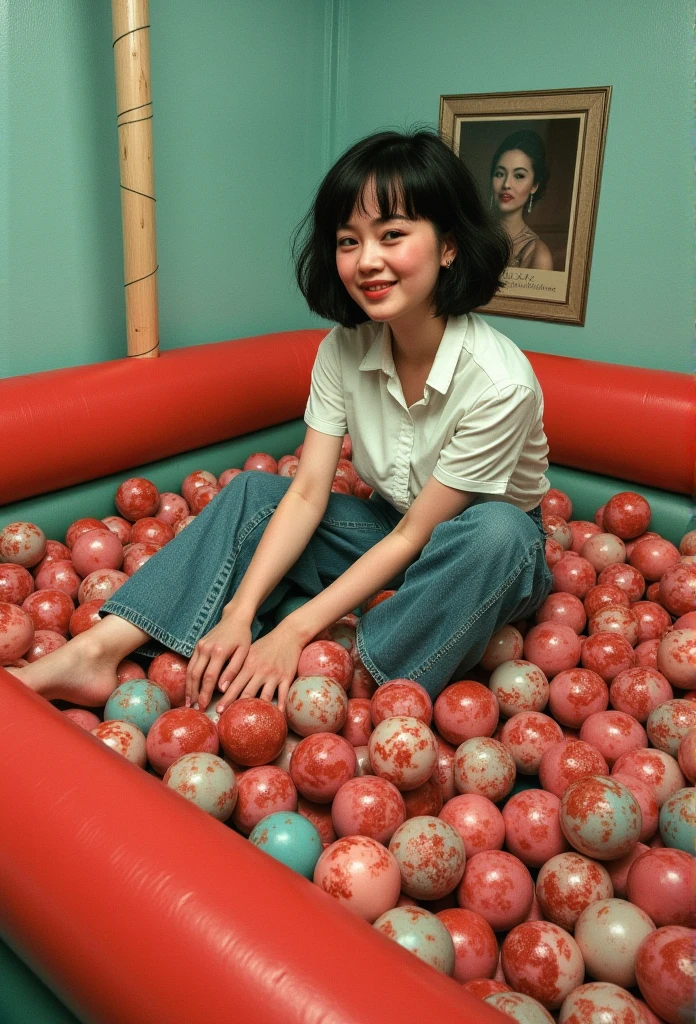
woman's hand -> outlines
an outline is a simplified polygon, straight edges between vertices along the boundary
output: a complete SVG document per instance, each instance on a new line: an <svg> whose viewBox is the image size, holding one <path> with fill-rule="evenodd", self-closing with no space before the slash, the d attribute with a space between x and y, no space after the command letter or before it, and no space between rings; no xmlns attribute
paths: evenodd
<svg viewBox="0 0 696 1024"><path fill-rule="evenodd" d="M297 666L304 646L297 633L290 627L281 622L274 630L259 639L251 645L240 669L236 671L225 670L220 681L220 687L224 692L215 709L221 711L239 697L252 697L258 695L269 702L277 689L279 711L284 712L287 693L296 675Z"/></svg>
<svg viewBox="0 0 696 1024"><path fill-rule="evenodd" d="M203 711L208 705L217 683L223 688L234 678L244 663L251 646L251 631L248 625L236 618L224 615L219 623L212 629L197 643L187 669L185 702L187 707L197 703Z"/></svg>

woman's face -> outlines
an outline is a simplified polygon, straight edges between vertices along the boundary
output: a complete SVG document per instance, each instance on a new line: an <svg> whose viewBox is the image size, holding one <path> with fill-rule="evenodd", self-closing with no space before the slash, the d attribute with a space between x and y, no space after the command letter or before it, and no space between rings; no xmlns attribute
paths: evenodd
<svg viewBox="0 0 696 1024"><path fill-rule="evenodd" d="M531 160L523 151L517 149L504 152L500 157L493 172L492 185L493 193L499 213L508 213L524 209L530 195L537 191L538 185L534 185L534 173Z"/></svg>

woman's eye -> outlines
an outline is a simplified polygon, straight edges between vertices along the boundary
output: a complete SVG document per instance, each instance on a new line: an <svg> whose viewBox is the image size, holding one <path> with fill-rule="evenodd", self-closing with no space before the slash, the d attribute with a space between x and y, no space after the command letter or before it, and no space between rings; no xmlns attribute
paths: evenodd
<svg viewBox="0 0 696 1024"><path fill-rule="evenodd" d="M346 248L346 247L357 244L354 238L346 236L337 240L337 246Z"/></svg>
<svg viewBox="0 0 696 1024"><path fill-rule="evenodd" d="M402 232L395 229L386 232L384 236L385 240L393 240L403 236Z"/></svg>

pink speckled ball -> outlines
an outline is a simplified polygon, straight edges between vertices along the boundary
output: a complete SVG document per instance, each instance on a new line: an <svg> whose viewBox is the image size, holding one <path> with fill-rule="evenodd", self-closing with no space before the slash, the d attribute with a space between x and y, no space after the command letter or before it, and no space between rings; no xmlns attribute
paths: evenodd
<svg viewBox="0 0 696 1024"><path fill-rule="evenodd" d="M629 789L640 806L641 811L642 825L639 837L639 842L645 843L651 840L657 831L659 820L659 809L652 785L645 781L632 775L613 771L611 776Z"/></svg>
<svg viewBox="0 0 696 1024"><path fill-rule="evenodd" d="M646 731L651 743L655 747L664 751L673 757L677 757L680 745L683 738L690 729L696 727L696 702L680 699L668 700L651 711L646 724Z"/></svg>
<svg viewBox="0 0 696 1024"><path fill-rule="evenodd" d="M460 794L447 801L440 811L438 816L456 830L463 841L467 859L479 853L502 848L505 838L505 825L502 814L492 801L475 793Z"/></svg>
<svg viewBox="0 0 696 1024"><path fill-rule="evenodd" d="M30 615L28 611L14 604L6 602L0 602L0 665L10 665L24 654L30 647L34 637L35 628Z"/></svg>
<svg viewBox="0 0 696 1024"><path fill-rule="evenodd" d="M417 719L406 716L395 716L380 723L371 734L368 744L369 757L374 774L391 782L401 791L412 790L423 784L433 773L438 759L438 750L434 735L426 725Z"/></svg>
<svg viewBox="0 0 696 1024"><path fill-rule="evenodd" d="M519 630L512 625L505 625L493 634L479 662L484 670L491 672L504 662L520 658L523 651L523 637Z"/></svg>
<svg viewBox="0 0 696 1024"><path fill-rule="evenodd" d="M541 789L529 789L516 794L507 801L502 813L505 827L505 843L508 850L517 857L529 868L539 868L551 858L571 848L561 829L559 820L560 802L556 796Z"/></svg>
<svg viewBox="0 0 696 1024"><path fill-rule="evenodd" d="M598 533L587 539L580 550L580 556L588 560L598 574L609 565L617 563L624 563L627 559L626 546L620 538L610 533Z"/></svg>
<svg viewBox="0 0 696 1024"><path fill-rule="evenodd" d="M685 690L691 690L696 688L696 629L680 629L666 634L660 642L657 653L657 667L674 687Z"/></svg>
<svg viewBox="0 0 696 1024"><path fill-rule="evenodd" d="M370 923L395 906L399 897L401 878L398 863L391 852L375 840L366 836L352 836L339 839L324 850L316 865L314 873L314 883L348 909Z"/></svg>
<svg viewBox="0 0 696 1024"><path fill-rule="evenodd" d="M607 685L597 673L583 668L574 668L562 672L555 676L550 685L549 704L549 711L560 724L576 729L580 728L585 720L592 714L606 710L609 702L609 691Z"/></svg>
<svg viewBox="0 0 696 1024"><path fill-rule="evenodd" d="M439 783L443 798L443 802L447 802L457 794L454 783L454 759L456 751L456 747L444 740L439 735L435 734L438 751L438 757L436 767L433 775Z"/></svg>
<svg viewBox="0 0 696 1024"><path fill-rule="evenodd" d="M549 684L545 674L538 666L530 661L516 659L505 663L496 668L490 677L489 688L497 700L502 716L511 717L523 712L541 712L548 702Z"/></svg>
<svg viewBox="0 0 696 1024"><path fill-rule="evenodd" d="M501 1013L516 1020L522 1024L547 1024L554 1021L553 1017L538 1001L523 993L502 991L504 992L495 992L485 997L484 1002L493 1007Z"/></svg>
<svg viewBox="0 0 696 1024"><path fill-rule="evenodd" d="M565 740L553 746L543 755L540 766L539 775L542 788L555 794L560 800L568 786L582 777L590 775L607 775L609 770L606 762L598 750L582 740Z"/></svg>
<svg viewBox="0 0 696 1024"><path fill-rule="evenodd" d="M127 479L118 487L115 497L115 504L121 516L130 522L134 522L141 518L154 516L158 509L160 500L160 495L155 485L150 481L144 478L135 477Z"/></svg>
<svg viewBox="0 0 696 1024"><path fill-rule="evenodd" d="M610 982L602 981L582 985L569 994L564 1002L558 1019L560 1024L587 1024L591 1021L606 1024L648 1024L644 1011L637 1000L623 988Z"/></svg>
<svg viewBox="0 0 696 1024"><path fill-rule="evenodd" d="M627 564L614 564L609 566L600 573L598 579L598 584L610 583L616 585L627 594L631 603L640 600L645 590L645 580L642 574L634 566Z"/></svg>
<svg viewBox="0 0 696 1024"><path fill-rule="evenodd" d="M537 877L536 894L543 916L571 933L580 915L586 907L598 900L614 897L610 875L603 864L573 851L554 856L542 866Z"/></svg>
<svg viewBox="0 0 696 1024"><path fill-rule="evenodd" d="M334 799L331 810L335 833L341 837L352 835L366 835L383 844L387 844L396 830L406 820L406 810L402 796L393 784L384 779L373 776L351 778L341 786Z"/></svg>
<svg viewBox="0 0 696 1024"><path fill-rule="evenodd" d="M572 541L572 532L566 520L561 516L551 513L549 514L543 514L542 518L544 530L547 538L552 539L559 543L566 552L570 548Z"/></svg>
<svg viewBox="0 0 696 1024"><path fill-rule="evenodd" d="M123 546L116 535L109 530L102 529L89 531L82 534L76 539L72 549L71 559L76 571L84 578L93 572L107 569L118 570L122 564L124 555Z"/></svg>
<svg viewBox="0 0 696 1024"><path fill-rule="evenodd" d="M586 625L587 615L582 601L574 595L561 592L550 594L538 609L535 616L536 624L549 621L570 627L576 634L581 634Z"/></svg>
<svg viewBox="0 0 696 1024"><path fill-rule="evenodd" d="M244 835L249 835L259 821L270 814L281 811L295 811L298 807L298 796L296 788L289 774L285 771L270 765L264 765L251 768L241 774L237 774L238 794L232 817L232 821L236 829Z"/></svg>
<svg viewBox="0 0 696 1024"><path fill-rule="evenodd" d="M659 597L660 601L672 615L681 616L696 611L696 565L692 563L685 563L681 563L667 570L661 578L659 588Z"/></svg>
<svg viewBox="0 0 696 1024"><path fill-rule="evenodd" d="M622 711L608 710L592 714L583 722L580 731L580 739L595 747L605 759L610 768L619 757L630 750L648 747L648 738L644 728L633 716Z"/></svg>
<svg viewBox="0 0 696 1024"><path fill-rule="evenodd" d="M549 1010L557 1010L570 993L584 980L584 963L576 941L563 929L549 921L525 922L514 928L506 938L502 947L502 964L506 980L517 990L536 999Z"/></svg>
<svg viewBox="0 0 696 1024"><path fill-rule="evenodd" d="M638 644L653 639L661 639L671 626L671 618L666 609L656 602L652 601L637 601L631 607L638 623Z"/></svg>
<svg viewBox="0 0 696 1024"><path fill-rule="evenodd" d="M463 742L457 749L454 762L454 771L455 787L459 793L476 793L496 802L507 796L514 784L516 772L515 763L510 753L502 743L487 737L476 737Z"/></svg>
<svg viewBox="0 0 696 1024"><path fill-rule="evenodd" d="M304 798L320 804L331 802L343 784L354 777L357 765L357 761L354 749L346 739L333 733L317 733L304 738L295 748L292 754L289 770L292 779L298 791Z"/></svg>
<svg viewBox="0 0 696 1024"><path fill-rule="evenodd" d="M574 936L583 956L587 971L597 980L628 988L635 986L635 963L638 949L644 939L655 930L655 925L646 913L638 907L622 899L611 898L595 902L586 908L580 916L575 927Z"/></svg>
<svg viewBox="0 0 696 1024"><path fill-rule="evenodd" d="M448 685L437 698L434 708L434 717L437 730L448 742L457 745L470 738L481 736L491 736L497 727L499 712L498 702L493 692L478 682L466 680Z"/></svg>
<svg viewBox="0 0 696 1024"><path fill-rule="evenodd" d="M616 859L625 855L635 846L640 836L642 821L640 806L630 790L614 778L587 776L570 785L562 797L560 817L561 828L573 847L585 855L601 861Z"/></svg>
<svg viewBox="0 0 696 1024"><path fill-rule="evenodd" d="M297 668L297 676L321 676L335 680L346 690L350 688L353 672L353 663L350 654L341 644L332 640L323 639L312 642L304 648L300 657Z"/></svg>
<svg viewBox="0 0 696 1024"><path fill-rule="evenodd" d="M518 858L504 851L486 851L476 855L467 861L463 877L457 889L457 901L459 906L480 914L496 932L507 930L524 921L531 908L534 894L534 886L528 870Z"/></svg>
<svg viewBox="0 0 696 1024"><path fill-rule="evenodd" d="M601 632L588 637L582 647L581 658L582 666L595 672L607 683L611 682L619 673L632 667L634 663L634 653L630 643L621 634Z"/></svg>
<svg viewBox="0 0 696 1024"><path fill-rule="evenodd" d="M572 502L569 496L564 492L559 489L554 488L550 488L541 500L541 508L543 516L556 515L567 521L571 520L572 512Z"/></svg>
<svg viewBox="0 0 696 1024"><path fill-rule="evenodd" d="M73 722L86 731L91 731L100 724L100 720L98 716L92 712L81 708L67 708L61 712L66 717L72 720Z"/></svg>
<svg viewBox="0 0 696 1024"><path fill-rule="evenodd" d="M373 728L371 716L371 700L364 698L349 698L347 708L347 716L344 724L340 731L340 735L347 739L354 747L366 745Z"/></svg>
<svg viewBox="0 0 696 1024"><path fill-rule="evenodd" d="M164 784L219 821L227 821L233 811L238 798L237 782L234 771L221 757L208 753L193 753L185 755L172 764L165 774L163 780Z"/></svg>
<svg viewBox="0 0 696 1024"><path fill-rule="evenodd" d="M500 734L500 740L513 757L517 771L522 774L529 775L537 774L544 754L551 746L562 741L564 737L561 728L556 721L547 715L536 712L522 712L515 715L504 724Z"/></svg>
<svg viewBox="0 0 696 1024"><path fill-rule="evenodd" d="M348 704L348 699L345 689L334 680L323 676L300 676L292 684L288 692L286 703L286 715L289 725L295 733L304 737L321 732L339 732L346 720Z"/></svg>
<svg viewBox="0 0 696 1024"><path fill-rule="evenodd" d="M17 521L5 525L0 531L0 562L12 563L27 568L35 566L42 560L46 552L47 542L44 532L37 525L24 521Z"/></svg>
<svg viewBox="0 0 696 1024"><path fill-rule="evenodd" d="M646 722L652 710L672 698L672 688L663 674L655 669L634 667L619 673L612 682L609 695L612 706L617 710L630 715L642 724Z"/></svg>
<svg viewBox="0 0 696 1024"><path fill-rule="evenodd" d="M649 537L637 541L630 554L630 564L638 570L646 580L652 582L659 581L670 568L678 564L680 557L678 549L669 541L660 537Z"/></svg>
<svg viewBox="0 0 696 1024"><path fill-rule="evenodd" d="M453 941L455 952L455 964L453 978L461 984L474 979L483 978L491 978L495 973L499 957L498 946L495 935L489 924L481 915L469 910L457 907L440 911L436 916L445 925Z"/></svg>
<svg viewBox="0 0 696 1024"><path fill-rule="evenodd" d="M642 642L634 649L634 667L647 667L657 669L657 653L661 640L657 638L656 639Z"/></svg>
<svg viewBox="0 0 696 1024"><path fill-rule="evenodd" d="M559 672L576 666L580 660L582 646L576 633L570 627L551 622L545 622L533 627L525 637L524 650L525 658L538 666L549 680Z"/></svg>
<svg viewBox="0 0 696 1024"><path fill-rule="evenodd" d="M590 590L584 600L583 605L588 618L594 615L602 608L608 606L615 606L619 605L628 608L632 605L627 593L614 584L608 583L603 584L599 584Z"/></svg>
<svg viewBox="0 0 696 1024"><path fill-rule="evenodd" d="M634 861L629 870L627 881L627 898L646 913L658 927L673 925L696 927L696 907L693 900L693 858L684 851L665 847L650 849Z"/></svg>
<svg viewBox="0 0 696 1024"><path fill-rule="evenodd" d="M217 754L219 747L218 729L203 712L190 708L176 708L168 711L158 717L148 732L146 744L147 758L151 765L160 775L164 775L168 767L185 754L196 752L205 752Z"/></svg>
<svg viewBox="0 0 696 1024"><path fill-rule="evenodd" d="M140 768L144 768L147 762L146 747L146 739L141 730L128 721L111 720L99 724L91 730L92 734L112 749Z"/></svg>
<svg viewBox="0 0 696 1024"><path fill-rule="evenodd" d="M686 782L676 760L662 750L654 749L639 749L630 751L618 758L612 769L612 776L622 773L632 776L648 783L654 793L659 808L677 790L685 787Z"/></svg>
<svg viewBox="0 0 696 1024"><path fill-rule="evenodd" d="M692 1024L694 1008L693 930L684 927L672 926L658 929L646 938L639 948L636 960L636 977L640 991L651 1009L669 1024Z"/></svg>
<svg viewBox="0 0 696 1024"><path fill-rule="evenodd" d="M433 715L433 707L431 698L425 689L418 683L405 679L396 679L381 685L372 697L371 706L372 723L376 726L387 718L399 716L415 718L423 722L426 726L430 726Z"/></svg>
<svg viewBox="0 0 696 1024"><path fill-rule="evenodd" d="M616 860L605 862L604 866L607 870L611 879L614 891L614 897L627 900L627 882L628 874L633 863L641 854L646 852L651 848L639 841L629 853Z"/></svg>
<svg viewBox="0 0 696 1024"><path fill-rule="evenodd" d="M441 810L444 802L439 782L434 773L427 781L415 789L406 791L402 794L406 810L406 819L424 815L437 816Z"/></svg>
<svg viewBox="0 0 696 1024"><path fill-rule="evenodd" d="M464 845L457 831L443 819L432 816L419 816L407 820L396 829L389 843L389 849L396 859L401 875L401 890L407 895L420 900L436 900L454 891L461 879L464 872L466 858Z"/></svg>
<svg viewBox="0 0 696 1024"><path fill-rule="evenodd" d="M646 531L649 525L651 516L651 510L649 502L639 493L630 491L623 491L612 496L604 506L603 519L603 525L604 529L623 539L631 539L639 536Z"/></svg>
<svg viewBox="0 0 696 1024"><path fill-rule="evenodd" d="M626 608L622 605L608 605L603 607L590 618L588 626L589 636L598 633L617 633L625 638L633 648L637 645L639 632L638 621L631 608Z"/></svg>
<svg viewBox="0 0 696 1024"><path fill-rule="evenodd" d="M678 753L678 764L684 775L692 785L696 783L696 728L691 728L685 735L680 743Z"/></svg>

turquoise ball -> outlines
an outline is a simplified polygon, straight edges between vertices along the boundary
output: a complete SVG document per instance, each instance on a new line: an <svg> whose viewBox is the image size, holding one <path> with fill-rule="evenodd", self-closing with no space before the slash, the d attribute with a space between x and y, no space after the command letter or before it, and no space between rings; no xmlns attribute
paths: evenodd
<svg viewBox="0 0 696 1024"><path fill-rule="evenodd" d="M679 790L666 800L660 811L659 824L660 835L666 846L684 851L692 856L696 853L696 790L692 787L686 787Z"/></svg>
<svg viewBox="0 0 696 1024"><path fill-rule="evenodd" d="M291 869L311 880L313 876L316 864L323 850L322 840L316 827L307 819L298 813L281 811L266 816L256 825L249 836L249 841Z"/></svg>
<svg viewBox="0 0 696 1024"><path fill-rule="evenodd" d="M160 687L146 679L135 679L123 683L114 690L106 703L104 711L104 721L117 720L129 722L139 728L145 736L157 718L172 708L167 693Z"/></svg>

